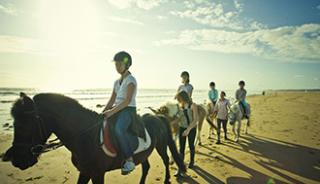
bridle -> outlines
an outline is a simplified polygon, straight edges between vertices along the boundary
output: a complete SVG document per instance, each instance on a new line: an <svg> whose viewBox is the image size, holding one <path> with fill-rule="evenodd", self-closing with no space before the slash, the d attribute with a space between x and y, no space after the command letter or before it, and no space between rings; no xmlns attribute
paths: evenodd
<svg viewBox="0 0 320 184"><path fill-rule="evenodd" d="M56 149L64 145L60 142L55 142L59 139L50 140L49 143L43 143L41 142L45 141L45 136L47 133L47 131L45 125L44 126L43 120L40 116L36 108L34 110L26 111L22 112L25 114L32 115L34 119L35 117L36 122L35 123L33 128L32 126L32 130L34 130L32 133L32 142L30 143L13 143L13 146L24 147L31 147L30 150L33 155L38 156L43 153L46 152ZM35 136L38 134L39 136L39 141L36 141L36 140Z"/></svg>

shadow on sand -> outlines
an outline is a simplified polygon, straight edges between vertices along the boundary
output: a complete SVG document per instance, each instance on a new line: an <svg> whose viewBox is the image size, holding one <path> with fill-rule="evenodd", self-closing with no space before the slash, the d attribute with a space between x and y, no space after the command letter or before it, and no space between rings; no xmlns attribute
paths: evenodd
<svg viewBox="0 0 320 184"><path fill-rule="evenodd" d="M261 157L263 159L257 159L256 163L273 173L272 176L277 175L290 182L299 184L303 182L295 177L296 176L311 180L315 183L320 182L320 150L318 149L290 143L273 139L249 135L241 138L245 140L238 144L241 148L232 145L235 143L229 143L226 145L255 156ZM233 184L263 183L270 181L271 176L254 169L218 151L207 146L203 146L203 147L226 158L220 161L229 164L251 175L251 178L237 177L230 177L226 179L226 183ZM197 174L205 179L209 183L217 183L221 182L213 176L199 168L198 172L195 170ZM279 180L273 179L274 183L286 183ZM202 154L202 155L213 158L212 155ZM290 172L290 176L286 174Z"/></svg>

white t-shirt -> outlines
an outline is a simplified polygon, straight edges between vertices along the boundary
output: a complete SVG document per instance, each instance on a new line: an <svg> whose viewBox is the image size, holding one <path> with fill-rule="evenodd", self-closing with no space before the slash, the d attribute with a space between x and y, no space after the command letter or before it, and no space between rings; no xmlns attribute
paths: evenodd
<svg viewBox="0 0 320 184"><path fill-rule="evenodd" d="M188 93L190 95L193 90L193 86L191 84L188 84L184 85L180 85L178 89L178 92L184 91Z"/></svg>
<svg viewBox="0 0 320 184"><path fill-rule="evenodd" d="M228 117L228 111L227 107L231 108L229 107L231 106L229 100L226 99L222 101L223 100L219 99L214 108L214 111L217 111L217 118L222 120L226 120Z"/></svg>
<svg viewBox="0 0 320 184"><path fill-rule="evenodd" d="M137 86L137 82L135 78L130 74L124 78L121 84L120 83L121 79L116 80L114 84L114 91L116 94L115 105L118 105L123 102L126 98L127 97L128 85L132 83L135 87L133 94L133 95L129 104L127 105L130 107L136 107L136 102Z"/></svg>

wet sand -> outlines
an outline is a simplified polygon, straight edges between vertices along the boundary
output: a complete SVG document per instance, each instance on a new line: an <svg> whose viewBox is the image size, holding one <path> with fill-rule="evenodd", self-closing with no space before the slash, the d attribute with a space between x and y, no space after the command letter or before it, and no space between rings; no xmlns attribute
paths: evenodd
<svg viewBox="0 0 320 184"><path fill-rule="evenodd" d="M171 165L171 179L172 183L231 183L237 184L278 183L320 183L320 93L318 92L274 92L269 93L265 96L251 96L248 99L252 107L252 120L248 135L244 135L242 130L242 136L239 143L222 140L222 145L215 145L216 139L207 139L208 135L208 126L205 122L202 132L203 146L196 146L196 167L192 170L188 170L189 178L177 180L173 175L176 170L176 165ZM24 171L15 168L8 162L0 162L0 183L45 183L49 184L60 183L76 183L78 172L73 166L70 159L70 154L64 147L59 149L42 155L37 164L33 167ZM147 183L163 183L164 177L164 167L158 154L154 151L150 159L151 168L147 177ZM105 178L106 183L138 183L141 175L141 166L138 166L134 172L127 176L122 176L119 169L112 172L106 173ZM0 153L4 152L11 144L12 135L4 132L0 134ZM228 136L232 139L231 127L228 125ZM189 154L186 154L186 163L189 159Z"/></svg>

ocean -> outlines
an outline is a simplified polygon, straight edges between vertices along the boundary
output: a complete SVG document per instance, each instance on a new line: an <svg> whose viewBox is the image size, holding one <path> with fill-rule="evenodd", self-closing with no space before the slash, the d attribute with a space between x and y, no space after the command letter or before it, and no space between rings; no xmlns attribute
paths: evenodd
<svg viewBox="0 0 320 184"><path fill-rule="evenodd" d="M28 96L32 97L36 94L43 92L49 92L37 89L27 88L0 88L0 131L12 132L12 125L13 121L10 112L12 105L19 97L19 92L25 92ZM137 109L139 114L150 113L150 111L147 107L152 107L156 108L168 101L173 101L176 93L176 89L139 89L137 95ZM112 93L112 89L77 89L72 91L61 93L67 96L71 97L79 101L84 107L88 108L97 112L101 112L102 108L97 107L98 104L105 105ZM195 103L206 103L208 98L208 90L194 90L193 95L193 99ZM235 90L226 90L227 98L233 100ZM261 94L261 91L249 91L247 95Z"/></svg>

